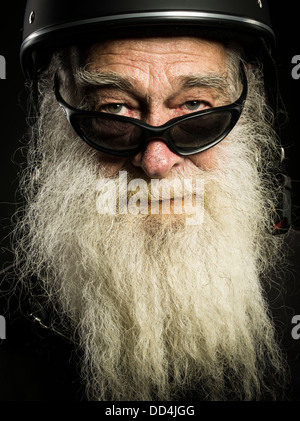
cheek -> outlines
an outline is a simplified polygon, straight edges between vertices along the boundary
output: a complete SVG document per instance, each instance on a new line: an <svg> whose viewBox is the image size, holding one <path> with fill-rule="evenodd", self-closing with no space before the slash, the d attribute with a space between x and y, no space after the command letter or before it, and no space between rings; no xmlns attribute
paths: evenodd
<svg viewBox="0 0 300 421"><path fill-rule="evenodd" d="M108 155L101 153L100 152L97 156L99 165L104 173L104 175L108 177L116 175L119 171L123 168L127 161L127 158L123 158L115 156Z"/></svg>
<svg viewBox="0 0 300 421"><path fill-rule="evenodd" d="M192 155L185 159L189 159L193 164L201 169L206 170L218 168L220 164L220 157L218 145L217 146L195 155ZM104 171L105 176L109 177L117 174L121 170L128 167L130 159L126 158L117 157L105 154L99 152L97 158L102 171Z"/></svg>
<svg viewBox="0 0 300 421"><path fill-rule="evenodd" d="M191 156L190 159L193 163L195 165L201 169L205 170L206 169L214 169L218 167L219 165L218 155L218 150L217 146L212 148L198 154L194 155Z"/></svg>

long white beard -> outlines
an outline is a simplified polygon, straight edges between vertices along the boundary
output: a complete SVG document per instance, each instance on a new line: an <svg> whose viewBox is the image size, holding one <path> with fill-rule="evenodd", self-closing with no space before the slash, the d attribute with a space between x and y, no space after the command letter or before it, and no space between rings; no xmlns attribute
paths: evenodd
<svg viewBox="0 0 300 421"><path fill-rule="evenodd" d="M282 362L259 278L273 267L280 245L280 239L267 233L272 224L273 209L267 184L257 170L257 160L267 158L264 150L273 157L272 149L275 144L270 129L258 115L254 115L249 101L249 110L227 140L217 147L218 167L213 170L198 170L192 175L204 182L204 221L198 225L186 225L182 216L154 217L147 215L99 215L96 204L100 200L97 185L103 175L95 153L73 134L60 111L50 101L45 101L41 119L43 132L23 183L30 195L25 214L16 227L16 254L26 258L20 275L25 278L32 274L37 276L53 306L70 320L80 339L79 345L83 351L82 376L87 386L87 395L93 400L168 400L195 397L206 400L259 399L266 394L270 397L282 379ZM254 108L260 113L256 101Z"/></svg>

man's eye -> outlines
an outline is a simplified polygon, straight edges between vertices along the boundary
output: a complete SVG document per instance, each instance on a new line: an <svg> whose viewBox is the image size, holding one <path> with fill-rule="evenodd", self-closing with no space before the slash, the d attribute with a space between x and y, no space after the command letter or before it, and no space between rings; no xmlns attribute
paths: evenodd
<svg viewBox="0 0 300 421"><path fill-rule="evenodd" d="M116 103L110 103L112 104L108 104L102 107L105 112L113 114L122 114L122 111L124 114L125 109L124 105Z"/></svg>
<svg viewBox="0 0 300 421"><path fill-rule="evenodd" d="M187 101L184 105L184 107L190 111L198 111L205 108L209 108L207 107L209 106L207 102L198 100L195 100L191 101Z"/></svg>

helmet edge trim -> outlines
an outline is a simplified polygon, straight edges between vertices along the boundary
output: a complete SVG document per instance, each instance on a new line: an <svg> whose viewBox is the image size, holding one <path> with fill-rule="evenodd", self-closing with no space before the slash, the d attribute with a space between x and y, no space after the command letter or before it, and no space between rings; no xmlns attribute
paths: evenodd
<svg viewBox="0 0 300 421"><path fill-rule="evenodd" d="M83 26L89 24L111 22L119 20L127 21L139 18L145 19L154 18L179 19L183 18L184 19L188 18L192 19L207 20L211 22L218 21L229 21L237 23L242 23L255 26L266 31L275 38L275 35L272 29L267 25L257 20L247 18L243 18L239 16L205 12L168 11L163 12L151 12L133 13L116 15L104 16L97 18L73 21L67 23L50 26L40 29L27 36L23 41L22 46L26 45L36 38L50 32L57 31L75 26Z"/></svg>

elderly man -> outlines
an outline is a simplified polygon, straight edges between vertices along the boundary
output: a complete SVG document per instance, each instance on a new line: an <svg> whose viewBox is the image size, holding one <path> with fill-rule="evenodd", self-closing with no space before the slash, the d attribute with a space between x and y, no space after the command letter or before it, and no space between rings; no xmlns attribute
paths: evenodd
<svg viewBox="0 0 300 421"><path fill-rule="evenodd" d="M274 126L277 111L270 108L276 101L272 64L270 54L273 34L269 24L265 2L249 1L242 2L194 1L157 2L137 7L134 2L116 2L112 7L91 0L84 10L65 10L63 1L28 2L25 17L25 32L22 54L23 69L30 79L35 110L27 166L20 185L26 204L14 230L15 276L29 304L23 312L40 324L39 336L45 348L35 341L31 347L40 355L35 367L39 367L41 354L47 355L55 368L51 377L54 384L74 390L75 399L106 400L254 400L285 399L289 384L289 371L283 349L283 329L275 330L284 311L280 279L289 262L285 252L287 240L297 234L274 235L286 229L287 215L279 212L282 201L282 185L277 176L282 153ZM62 374L64 361L70 361L69 351L76 367L70 378ZM76 356L65 347L68 342Z"/></svg>

